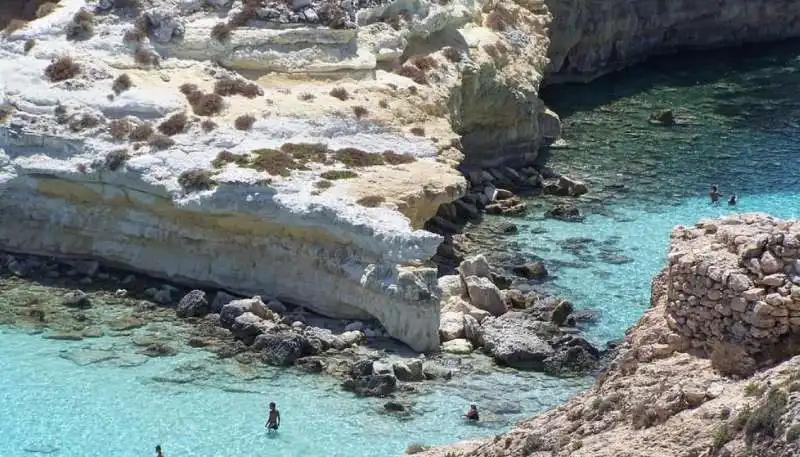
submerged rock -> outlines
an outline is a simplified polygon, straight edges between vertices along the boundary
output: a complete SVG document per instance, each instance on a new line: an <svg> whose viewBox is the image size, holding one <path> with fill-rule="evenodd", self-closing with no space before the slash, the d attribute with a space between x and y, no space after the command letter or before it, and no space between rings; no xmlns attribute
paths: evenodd
<svg viewBox="0 0 800 457"><path fill-rule="evenodd" d="M571 222L578 222L583 221L584 217L578 208L571 204L562 202L555 205L545 213L545 217Z"/></svg>
<svg viewBox="0 0 800 457"><path fill-rule="evenodd" d="M539 261L533 261L535 262L530 262L523 265L517 266L512 269L514 273L522 277L529 279L534 279L546 277L549 274L543 262Z"/></svg>
<svg viewBox="0 0 800 457"><path fill-rule="evenodd" d="M62 304L67 307L85 309L92 307L92 302L90 296L84 292L80 290L76 290L68 293L64 296L62 300Z"/></svg>

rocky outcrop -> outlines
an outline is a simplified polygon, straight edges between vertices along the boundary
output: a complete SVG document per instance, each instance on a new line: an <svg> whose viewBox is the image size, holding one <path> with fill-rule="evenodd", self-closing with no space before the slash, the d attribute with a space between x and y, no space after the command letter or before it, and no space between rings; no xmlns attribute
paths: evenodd
<svg viewBox="0 0 800 457"><path fill-rule="evenodd" d="M791 240L797 238L796 221L779 221L761 213L700 222L693 228L678 227L673 232L669 265L652 282L652 305L617 348L614 360L591 388L562 405L519 424L508 433L488 440L467 442L428 450L415 455L426 457L457 455L464 457L529 456L556 457L610 457L739 456L788 457L797 454L800 429L797 412L800 407L798 376L800 358L784 352L783 357L760 361L759 370L730 370L751 365L753 344L770 347L764 339L741 338L722 322L728 317L716 314L716 305L694 316L695 324L679 323L674 316L676 309L692 310L704 304L688 305L698 290L687 292L678 289L679 279L701 274L704 289L735 293L731 300L742 296L752 285L789 264L786 249L795 249ZM725 276L725 287L714 287L719 273ZM754 259L758 259L759 273L748 268L755 268ZM713 329L718 333L703 333L703 329ZM783 342L791 336L782 334Z"/></svg>
<svg viewBox="0 0 800 457"><path fill-rule="evenodd" d="M584 82L605 74L642 61L650 56L686 50L739 45L743 43L774 41L800 36L800 4L793 0L724 0L716 2L645 0L614 0L606 1L576 0L546 0L547 6L554 19L550 27L549 65L547 69L547 83L553 83L577 81Z"/></svg>

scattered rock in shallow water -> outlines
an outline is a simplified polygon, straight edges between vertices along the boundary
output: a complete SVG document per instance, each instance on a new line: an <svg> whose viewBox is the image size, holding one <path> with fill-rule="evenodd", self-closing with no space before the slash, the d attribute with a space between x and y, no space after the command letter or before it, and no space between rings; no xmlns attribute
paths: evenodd
<svg viewBox="0 0 800 457"><path fill-rule="evenodd" d="M534 261L522 265L513 267L512 271L519 276L523 277L527 279L537 279L545 277L549 274L543 262L539 261Z"/></svg>
<svg viewBox="0 0 800 457"><path fill-rule="evenodd" d="M569 222L578 222L583 221L584 217L578 208L569 203L561 202L555 205L545 213L545 217L556 219Z"/></svg>
<svg viewBox="0 0 800 457"><path fill-rule="evenodd" d="M386 402L383 406L385 410L391 412L401 412L406 410L406 407L400 403L392 401L388 401L390 402Z"/></svg>
<svg viewBox="0 0 800 457"><path fill-rule="evenodd" d="M345 380L341 385L344 390L352 392L361 397L384 397L394 392L397 386L397 380L393 374L372 374L370 375Z"/></svg>
<svg viewBox="0 0 800 457"><path fill-rule="evenodd" d="M253 344L253 348L262 350L266 363L278 366L290 366L299 358L305 355L310 355L310 346L307 340L303 336L293 333L285 332L274 334L263 334L258 336Z"/></svg>
<svg viewBox="0 0 800 457"><path fill-rule="evenodd" d="M92 305L91 299L88 294L80 290L76 290L67 293L62 299L62 304L67 307L85 309L90 308Z"/></svg>
<svg viewBox="0 0 800 457"><path fill-rule="evenodd" d="M114 352L98 350L85 349L83 350L78 350L63 352L59 354L59 357L70 361L79 366L85 366L114 359L118 356Z"/></svg>
<svg viewBox="0 0 800 457"><path fill-rule="evenodd" d="M629 263L633 261L633 259L622 255L607 253L602 253L599 257L603 262L611 264L624 264Z"/></svg>
<svg viewBox="0 0 800 457"><path fill-rule="evenodd" d="M27 313L28 317L37 322L45 322L46 315L44 311L39 309L30 309Z"/></svg>
<svg viewBox="0 0 800 457"><path fill-rule="evenodd" d="M665 109L652 113L649 120L651 124L661 125L666 126L671 126L675 124L675 117L672 109Z"/></svg>
<svg viewBox="0 0 800 457"><path fill-rule="evenodd" d="M125 317L113 321L108 324L109 328L116 331L124 331L142 327L145 323L144 319L136 317Z"/></svg>
<svg viewBox="0 0 800 457"><path fill-rule="evenodd" d="M454 340L447 341L443 343L441 348L443 352L454 354L464 355L469 354L473 351L473 347L469 340L463 339L452 339Z"/></svg>
<svg viewBox="0 0 800 457"><path fill-rule="evenodd" d="M324 366L320 358L314 357L303 357L296 360L294 364L299 370L309 373L320 373L324 370Z"/></svg>
<svg viewBox="0 0 800 457"><path fill-rule="evenodd" d="M80 332L59 332L55 331L57 332L48 333L43 336L44 339L61 340L78 341L83 339L83 334Z"/></svg>
<svg viewBox="0 0 800 457"><path fill-rule="evenodd" d="M453 374L451 369L445 367L438 363L434 362L423 362L423 372L426 379L451 379Z"/></svg>
<svg viewBox="0 0 800 457"><path fill-rule="evenodd" d="M35 445L29 445L24 447L23 449L25 452L41 454L53 454L59 452L60 448L56 446L43 444L41 445L33 444Z"/></svg>
<svg viewBox="0 0 800 457"><path fill-rule="evenodd" d="M415 360L398 362L393 365L393 371L398 380L406 382L416 382L424 380L425 377L423 371L423 362L416 358Z"/></svg>
<svg viewBox="0 0 800 457"><path fill-rule="evenodd" d="M176 315L181 318L192 317L202 317L210 312L210 307L204 291L195 289L186 294L179 302L176 309Z"/></svg>
<svg viewBox="0 0 800 457"><path fill-rule="evenodd" d="M171 356L175 355L177 353L176 349L169 345L162 343L158 342L149 345L143 350L140 352L143 354L150 357Z"/></svg>

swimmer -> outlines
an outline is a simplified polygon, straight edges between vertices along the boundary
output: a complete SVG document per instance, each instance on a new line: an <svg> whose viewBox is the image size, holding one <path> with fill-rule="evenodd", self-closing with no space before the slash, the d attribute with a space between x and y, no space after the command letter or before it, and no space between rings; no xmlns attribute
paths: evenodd
<svg viewBox="0 0 800 457"><path fill-rule="evenodd" d="M156 457L164 457L164 455L163 453L160 445L157 445L155 448L156 453Z"/></svg>
<svg viewBox="0 0 800 457"><path fill-rule="evenodd" d="M736 194L733 194L729 197L728 201L728 205L731 206L735 206L737 203L737 196Z"/></svg>
<svg viewBox="0 0 800 457"><path fill-rule="evenodd" d="M469 411L465 414L464 415L465 418L472 421L479 421L479 415L477 407L474 403L470 407Z"/></svg>
<svg viewBox="0 0 800 457"><path fill-rule="evenodd" d="M277 431L280 425L280 415L279 410L276 409L276 404L273 402L269 402L269 414L267 422L264 426L270 431L274 430Z"/></svg>
<svg viewBox="0 0 800 457"><path fill-rule="evenodd" d="M717 205L719 204L719 197L723 195L722 194L718 189L718 185L712 185L709 194L710 199L712 204Z"/></svg>

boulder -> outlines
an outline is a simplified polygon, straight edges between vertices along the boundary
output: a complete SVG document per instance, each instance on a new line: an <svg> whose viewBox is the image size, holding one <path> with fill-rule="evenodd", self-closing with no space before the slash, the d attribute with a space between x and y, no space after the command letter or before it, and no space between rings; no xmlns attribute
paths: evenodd
<svg viewBox="0 0 800 457"><path fill-rule="evenodd" d="M601 354L598 350L582 337L567 335L554 344L555 353L545 360L544 372L556 376L564 376L584 374L594 371L598 368Z"/></svg>
<svg viewBox="0 0 800 457"><path fill-rule="evenodd" d="M464 337L464 314L456 312L446 312L441 315L439 331L441 340L445 342L455 339Z"/></svg>
<svg viewBox="0 0 800 457"><path fill-rule="evenodd" d="M333 334L330 330L311 326L308 326L303 331L303 335L307 340L311 348L311 353L316 355L326 351L332 347L343 348L343 344L336 335Z"/></svg>
<svg viewBox="0 0 800 457"><path fill-rule="evenodd" d="M441 297L443 301L451 297L461 297L465 295L464 284L460 275L446 275L438 278L438 285L441 291Z"/></svg>
<svg viewBox="0 0 800 457"><path fill-rule="evenodd" d="M92 304L91 299L88 294L80 290L76 290L66 293L62 299L62 304L67 307L83 309L91 308Z"/></svg>
<svg viewBox="0 0 800 457"><path fill-rule="evenodd" d="M482 331L479 322L473 317L469 315L465 315L463 319L464 337L469 341L476 347L481 346L482 344Z"/></svg>
<svg viewBox="0 0 800 457"><path fill-rule="evenodd" d="M466 279L467 277L474 276L482 278L489 278L491 271L488 261L484 255L479 255L467 258L459 264L458 270L462 278Z"/></svg>
<svg viewBox="0 0 800 457"><path fill-rule="evenodd" d="M245 312L234 319L234 322L230 329L233 335L249 346L253 344L256 338L263 333L267 332L274 328L275 324L269 321L263 319L250 312Z"/></svg>
<svg viewBox="0 0 800 457"><path fill-rule="evenodd" d="M509 199L515 197L514 193L508 190L504 189L495 189L494 194L492 200L504 200Z"/></svg>
<svg viewBox="0 0 800 457"><path fill-rule="evenodd" d="M324 370L324 366L322 360L318 357L311 356L307 357L303 357L296 360L294 364L295 367L304 372L311 373L320 373Z"/></svg>
<svg viewBox="0 0 800 457"><path fill-rule="evenodd" d="M651 124L661 125L666 126L671 126L675 124L675 118L674 113L672 109L664 109L652 113L649 120Z"/></svg>
<svg viewBox="0 0 800 457"><path fill-rule="evenodd" d="M437 379L451 379L453 374L452 370L436 362L428 361L423 363L423 373L426 379L430 380Z"/></svg>
<svg viewBox="0 0 800 457"><path fill-rule="evenodd" d="M266 308L276 314L282 315L286 314L287 310L286 306L283 303L276 299L270 299L266 305Z"/></svg>
<svg viewBox="0 0 800 457"><path fill-rule="evenodd" d="M473 351L473 347L469 340L463 339L452 339L454 340L447 341L442 344L442 351L447 353L463 355L469 354Z"/></svg>
<svg viewBox="0 0 800 457"><path fill-rule="evenodd" d="M221 290L216 293L212 302L210 308L209 312L214 313L220 313L223 306L239 298Z"/></svg>
<svg viewBox="0 0 800 457"><path fill-rule="evenodd" d="M584 217L578 208L571 204L562 202L556 204L545 213L545 217L552 218L569 222L578 222L583 221Z"/></svg>
<svg viewBox="0 0 800 457"><path fill-rule="evenodd" d="M381 361L374 361L372 368L372 373L378 375L383 375L387 374L395 376L392 365L388 363Z"/></svg>
<svg viewBox="0 0 800 457"><path fill-rule="evenodd" d="M210 307L204 291L196 289L186 294L179 302L176 309L176 315L181 318L194 317L202 317L210 312Z"/></svg>
<svg viewBox="0 0 800 457"><path fill-rule="evenodd" d="M543 191L547 194L561 196L569 196L574 197L582 195L588 192L588 188L584 182L562 175L562 176L547 179L542 183Z"/></svg>
<svg viewBox="0 0 800 457"><path fill-rule="evenodd" d="M364 327L364 323L361 321L355 321L350 323L345 326L345 331L349 332L352 331L363 331Z"/></svg>
<svg viewBox="0 0 800 457"><path fill-rule="evenodd" d="M262 350L265 362L271 365L280 366L290 366L299 358L310 354L310 346L304 337L295 333L287 332L279 333L267 333L259 335L255 340L253 346L257 349Z"/></svg>
<svg viewBox="0 0 800 457"><path fill-rule="evenodd" d="M257 296L252 298L235 300L223 306L220 312L220 322L223 327L228 328L232 325L236 317L246 312L250 312L263 319L273 319L272 312L266 309L265 304L261 301L260 297Z"/></svg>
<svg viewBox="0 0 800 457"><path fill-rule="evenodd" d="M341 347L335 345L334 347L339 350L356 345L358 345L364 342L366 338L364 332L360 331L346 331L339 335L337 343L341 344Z"/></svg>
<svg viewBox="0 0 800 457"><path fill-rule="evenodd" d="M384 397L395 391L397 384L397 379L392 374L371 374L371 375L348 379L343 382L341 386L344 390L352 392L361 397Z"/></svg>
<svg viewBox="0 0 800 457"><path fill-rule="evenodd" d="M545 277L549 274L543 262L539 261L533 261L525 264L513 267L512 271L517 275L523 277L527 279L536 279Z"/></svg>
<svg viewBox="0 0 800 457"><path fill-rule="evenodd" d="M550 321L556 325L560 326L564 325L569 315L573 312L573 308L571 304L566 300L562 300L554 307L551 313Z"/></svg>
<svg viewBox="0 0 800 457"><path fill-rule="evenodd" d="M477 308L487 311L493 315L501 315L506 312L506 307L499 288L490 280L484 277L470 276L465 279L471 304Z"/></svg>
<svg viewBox="0 0 800 457"><path fill-rule="evenodd" d="M510 312L502 316L488 319L482 324L484 350L491 354L497 361L509 366L521 369L532 369L538 371L544 371L547 358L555 354L554 350L539 334L541 333L540 322L532 320L527 316L518 312Z"/></svg>
<svg viewBox="0 0 800 457"><path fill-rule="evenodd" d="M423 373L423 362L418 359L408 361L398 362L393 365L393 370L395 375L398 380L408 382L416 382L424 380L425 377Z"/></svg>

